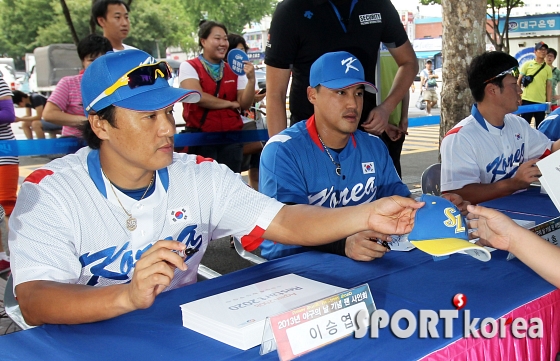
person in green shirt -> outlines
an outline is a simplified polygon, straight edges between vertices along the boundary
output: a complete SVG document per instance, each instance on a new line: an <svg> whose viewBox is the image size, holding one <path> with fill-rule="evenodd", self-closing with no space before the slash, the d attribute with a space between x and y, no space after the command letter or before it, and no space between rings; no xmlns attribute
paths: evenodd
<svg viewBox="0 0 560 361"><path fill-rule="evenodd" d="M541 104L551 101L552 93L552 86L551 82L552 76L552 68L546 64L545 60L546 52L549 46L542 41L535 44L535 59L526 62L521 66L518 81L518 86L523 86L522 105ZM545 111L524 113L520 115L530 124L533 117L535 118L535 128L541 123L545 116ZM532 80L530 83L526 83L523 79L531 76Z"/></svg>
<svg viewBox="0 0 560 361"><path fill-rule="evenodd" d="M557 51L552 48L547 49L547 54L545 58L546 63L552 68L552 95L551 104L558 105L558 100L560 100L560 95L558 95L558 84L560 81L560 69L553 65L553 64L556 59L557 55Z"/></svg>

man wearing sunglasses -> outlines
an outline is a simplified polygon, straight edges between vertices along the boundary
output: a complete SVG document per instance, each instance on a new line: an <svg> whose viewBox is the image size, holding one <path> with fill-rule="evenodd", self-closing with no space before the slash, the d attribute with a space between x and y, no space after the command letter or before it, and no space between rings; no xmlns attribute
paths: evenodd
<svg viewBox="0 0 560 361"><path fill-rule="evenodd" d="M174 128L173 105L177 102L198 102L200 92L171 87L168 82L170 74L167 66L138 49L107 54L95 60L84 73L82 81L82 98L88 120L82 132L88 145L76 153L56 160L33 172L22 185L17 203L10 221L10 245L15 289L23 316L29 324L57 323L74 324L104 320L135 310L149 307L160 292L196 282L197 269L210 240L233 234L239 237L244 247L252 251L262 242L262 237L286 244L320 245L369 229L386 234L403 234L411 231L416 209L423 205L411 199L395 196L358 206L332 210L319 207L299 205L287 206L248 187L239 176L225 166L199 156L173 153Z"/></svg>
<svg viewBox="0 0 560 361"><path fill-rule="evenodd" d="M467 71L469 87L476 102L473 106L471 115L460 122L446 134L441 145L441 191L457 193L465 200L475 204L511 194L521 189L525 189L540 176L538 168L534 165L541 158L560 148L560 141L552 142L546 136L530 126L524 119L511 113L516 111L521 101L521 87L517 84L518 72L518 61L506 53L498 52L488 52L474 58Z"/></svg>
<svg viewBox="0 0 560 361"><path fill-rule="evenodd" d="M552 68L546 64L545 58L547 53L548 45L542 41L535 44L535 58L526 62L521 66L518 78L518 84L523 87L522 105L542 104L546 102L551 102L552 98ZM537 128L543 120L545 116L545 111L539 111L520 114L530 124L533 116L535 120L535 128Z"/></svg>

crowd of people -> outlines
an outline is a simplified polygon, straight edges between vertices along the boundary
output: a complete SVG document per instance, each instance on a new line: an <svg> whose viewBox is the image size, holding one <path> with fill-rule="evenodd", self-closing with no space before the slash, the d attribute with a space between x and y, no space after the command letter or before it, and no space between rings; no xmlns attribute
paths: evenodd
<svg viewBox="0 0 560 361"><path fill-rule="evenodd" d="M63 78L50 98L12 93L0 78L0 139L14 139L9 123L20 119L26 135L51 123L62 127L63 136L82 137L88 146L39 168L24 180L16 202L18 158L0 157L0 203L9 221L9 258L3 233L0 245L0 270L11 267L14 285L23 316L29 325L95 322L150 306L161 292L195 283L198 266L211 240L232 235L238 237L246 250L261 248L262 256L271 259L312 250L334 253L358 261L370 261L385 256L391 236L411 233L416 212L424 203L413 199L401 178L398 163L408 123L401 118L408 106L408 91L418 70L417 58L390 0L372 2L285 0L278 5L272 21L265 61L267 68L266 94L256 84L254 64L245 60L241 72L226 62L228 52L235 48L246 51L248 47L239 35L229 33L224 25L214 21L201 21L198 36L201 55L180 64L178 89L169 84L173 73L168 64L123 43L129 31L128 5L120 0L97 0L92 9L92 17L103 30L103 36L92 34L81 41L77 49L84 68L79 75ZM541 175L534 162L560 148L560 144L511 113L523 102L536 102L525 97L520 84L528 74L535 80L523 88L534 90L543 76L547 102L552 99L552 69L543 62L549 47L542 42L535 45L536 64L520 67L516 59L502 52L487 52L474 58L468 68L468 82L475 101L471 115L455 126L441 142L443 197L453 202L468 219L480 243L512 252L554 285L560 286L560 275L553 270L560 262L560 250L495 211L472 205L526 188ZM251 189L240 178L245 147L240 143L189 147L186 153L174 152L175 123L172 106L182 101L187 132L218 132L243 130L243 114L266 95L269 141L254 152L258 179ZM376 105L375 70L380 42L386 45L395 61L394 81L383 101ZM422 73L423 92L430 93L435 78L430 63ZM16 119L13 104L36 109L37 115ZM380 13L385 21L362 23L357 13ZM286 123L285 98L290 74L291 127ZM313 9L313 14L293 23L292 19L305 13L302 9ZM187 247L201 251L180 256ZM371 41L363 42L357 34L367 34ZM329 42L318 41L328 32ZM398 121L389 121L396 109Z"/></svg>

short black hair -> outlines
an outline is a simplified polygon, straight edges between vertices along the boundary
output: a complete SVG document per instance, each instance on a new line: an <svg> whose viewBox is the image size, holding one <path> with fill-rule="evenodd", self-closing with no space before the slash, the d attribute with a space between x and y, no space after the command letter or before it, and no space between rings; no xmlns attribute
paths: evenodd
<svg viewBox="0 0 560 361"><path fill-rule="evenodd" d="M555 59L556 59L557 55L557 51L553 48L548 48L547 51L547 55L549 54L553 54Z"/></svg>
<svg viewBox="0 0 560 361"><path fill-rule="evenodd" d="M78 43L77 50L80 60L82 61L89 55L94 56L103 55L109 51L113 50L112 46L109 40L101 35L95 34L90 34L84 38Z"/></svg>
<svg viewBox="0 0 560 361"><path fill-rule="evenodd" d="M487 84L494 84L502 88L503 77L497 78L487 83L484 82L491 79L502 72L519 65L518 61L513 57L506 53L498 51L490 51L477 56L474 58L468 67L467 72L468 84L474 99L477 102L481 102L484 98L484 90Z"/></svg>
<svg viewBox="0 0 560 361"><path fill-rule="evenodd" d="M101 144L101 139L99 139L93 130L89 121L85 121L79 128L82 132L82 136L84 140L89 147L93 149L99 149ZM92 110L89 115L98 115L99 118L107 120L107 121L113 128L117 128L116 123L115 106L111 105L96 112Z"/></svg>
<svg viewBox="0 0 560 361"><path fill-rule="evenodd" d="M226 26L221 23L220 23L213 21L201 20L199 23L199 27L198 36L199 40L198 43L200 48L202 49L202 46L201 39L207 39L211 32L214 27L219 27L223 29L227 36L228 32Z"/></svg>
<svg viewBox="0 0 560 361"><path fill-rule="evenodd" d="M12 93L12 99L14 104L19 104L24 98L28 98L29 96L29 95L19 90L13 90Z"/></svg>
<svg viewBox="0 0 560 361"><path fill-rule="evenodd" d="M245 52L247 53L249 49L249 48L244 37L241 35L233 33L229 34L228 35L228 39L229 45L227 53L233 49L237 48L237 47L240 43L243 47Z"/></svg>
<svg viewBox="0 0 560 361"><path fill-rule="evenodd" d="M124 5L128 13L130 10L128 4L122 0L97 0L92 6L92 10L91 15L93 19L99 27L100 25L97 20L98 17L102 17L105 18L107 13L107 9L109 5Z"/></svg>

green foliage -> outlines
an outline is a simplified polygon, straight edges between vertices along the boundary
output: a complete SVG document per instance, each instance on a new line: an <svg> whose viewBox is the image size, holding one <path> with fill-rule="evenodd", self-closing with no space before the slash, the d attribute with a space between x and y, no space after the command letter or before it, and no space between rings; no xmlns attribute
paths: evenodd
<svg viewBox="0 0 560 361"><path fill-rule="evenodd" d="M245 25L254 22L258 22L263 16L272 14L277 3L277 0L245 0L241 2L234 0L190 0L182 2L191 22L192 26L186 29L195 36L198 30L198 23L204 18L222 23L227 27L228 32L241 34Z"/></svg>
<svg viewBox="0 0 560 361"><path fill-rule="evenodd" d="M196 35L199 20L203 19L202 12L208 12L208 18L223 22L231 32L241 33L245 24L261 20L263 16L272 13L277 0L246 0L242 3L232 0L133 0L131 6L130 16L131 22L131 32L125 42L157 56L157 47L164 58L166 48L170 46L179 46L186 50L197 48ZM0 56L6 56L21 60L26 52L32 52L37 47L57 43L72 43L72 37L60 5L60 0L0 0ZM91 5L91 0L66 0L75 29L80 39L88 34ZM99 27L96 32L101 33Z"/></svg>

